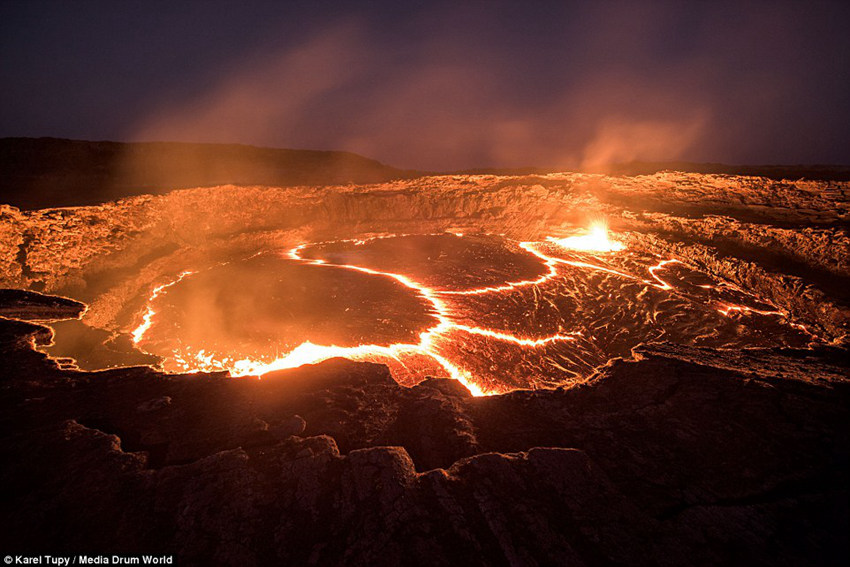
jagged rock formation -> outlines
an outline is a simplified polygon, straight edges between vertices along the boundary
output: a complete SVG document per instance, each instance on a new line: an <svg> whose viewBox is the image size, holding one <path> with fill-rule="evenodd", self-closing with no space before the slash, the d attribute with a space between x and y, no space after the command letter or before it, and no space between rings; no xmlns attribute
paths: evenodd
<svg viewBox="0 0 850 567"><path fill-rule="evenodd" d="M258 379L234 379L219 375L164 375L145 367L89 373L64 370L32 348L32 342L50 340L49 328L1 318L3 467L3 549L29 550L173 553L187 564L512 565L707 565L737 563L783 565L839 565L847 561L850 388L843 349L746 351L733 354L665 345L641 348L634 362L613 361L582 386L475 398L454 381L433 379L408 389L395 384L384 366L336 359Z"/></svg>
<svg viewBox="0 0 850 567"><path fill-rule="evenodd" d="M0 470L4 548L174 553L187 564L714 565L718 564L843 565L849 560L850 391L847 359L850 185L845 182L786 181L666 172L643 177L561 174L516 177L442 176L375 185L294 188L216 187L137 197L93 207L25 212L0 206L0 284L19 290L0 293L0 398L4 460ZM61 294L87 303L86 324L125 333L139 316L141 298L166 274L297 243L388 232L496 232L523 239L542 239L593 215L603 215L635 248L674 256L722 280L752 291L818 335L809 349L715 350L665 344L641 345L629 360L614 359L574 386L475 398L455 381L433 378L408 389L397 384L384 366L336 359L264 377L235 379L222 374L166 375L146 366L82 373L33 349L51 341L52 330L36 322L80 316L82 304L30 292Z"/></svg>

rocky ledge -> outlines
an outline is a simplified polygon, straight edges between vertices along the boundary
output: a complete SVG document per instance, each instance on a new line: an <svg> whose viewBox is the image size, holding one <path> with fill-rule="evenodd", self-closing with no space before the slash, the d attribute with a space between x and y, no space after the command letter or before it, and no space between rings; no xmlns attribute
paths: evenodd
<svg viewBox="0 0 850 567"><path fill-rule="evenodd" d="M18 553L171 553L181 565L719 565L844 565L848 564L850 419L847 349L718 351L667 345L640 348L632 361L614 360L584 383L554 390L524 391L478 399L453 380L431 379L409 389L395 383L384 366L338 359L255 378L231 378L225 375L165 375L145 366L88 373L67 369L32 348L51 339L51 329L18 319L0 318L0 434L3 449L0 548ZM35 319L44 319L45 298Z"/></svg>
<svg viewBox="0 0 850 567"><path fill-rule="evenodd" d="M32 291L16 289L0 289L0 316L25 320L35 320L68 319L79 318L85 311L85 304L68 298L46 295Z"/></svg>

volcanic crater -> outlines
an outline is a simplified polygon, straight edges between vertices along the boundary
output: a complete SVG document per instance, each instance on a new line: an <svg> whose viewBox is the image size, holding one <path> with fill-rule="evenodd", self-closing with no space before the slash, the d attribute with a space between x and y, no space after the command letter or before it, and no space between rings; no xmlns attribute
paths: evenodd
<svg viewBox="0 0 850 567"><path fill-rule="evenodd" d="M765 296L708 269L704 261L648 240L631 209L617 209L596 198L594 188L605 181L585 176L532 178L444 178L369 187L362 194L349 188L288 190L229 188L188 190L162 197L130 199L111 206L44 212L61 220L64 239L68 224L84 223L72 232L87 243L69 249L50 266L31 267L38 252L31 235L21 272L51 274L47 279L30 276L32 283L90 303L80 325L58 329L56 344L46 351L89 371L158 356L160 367L171 372L228 370L235 375L257 374L338 356L387 363L398 382L409 387L430 375L457 378L476 393L500 393L519 388L553 387L586 379L594 369L644 343L662 342L719 348L803 346L831 340L816 323L790 313L785 298ZM133 254L147 241L160 253L152 257L147 247L135 272L121 274L139 261ZM601 227L600 242L586 241L594 226ZM586 201L594 201L593 214L585 215ZM102 235L100 224L115 225ZM130 227L144 218L149 225ZM108 342L97 330L110 332Z"/></svg>
<svg viewBox="0 0 850 567"><path fill-rule="evenodd" d="M569 173L525 176L464 175L428 177L367 185L272 187L220 186L133 197L101 205L27 211L0 205L2 285L10 289L1 299L6 444L49 446L23 468L4 471L4 481L25 498L54 498L57 519L48 521L15 502L19 526L10 532L25 543L27 528L102 544L117 524L120 550L155 544L197 562L214 557L233 564L270 561L393 564L410 544L428 550L420 558L460 557L476 564L708 564L738 555L783 564L847 556L839 532L847 523L848 389L847 380L850 189L849 183L665 172L646 176L611 176ZM101 493L89 534L61 521L95 489ZM218 512L197 478L224 485L234 504ZM158 506L130 505L119 486L134 486ZM352 543L378 538L392 532L381 551ZM798 511L805 508L821 519L802 527ZM224 533L240 525L240 545L227 543ZM181 519L179 508L194 508L193 521Z"/></svg>

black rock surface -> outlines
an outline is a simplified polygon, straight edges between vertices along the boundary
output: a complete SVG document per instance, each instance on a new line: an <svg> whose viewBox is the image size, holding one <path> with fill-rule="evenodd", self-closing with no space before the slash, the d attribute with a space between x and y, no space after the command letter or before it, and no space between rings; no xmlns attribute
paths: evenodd
<svg viewBox="0 0 850 567"><path fill-rule="evenodd" d="M667 345L641 348L632 362L613 361L583 385L476 398L454 381L432 378L410 389L395 384L385 366L337 359L255 378L230 378L224 375L165 375L146 367L87 372L64 370L32 347L49 328L0 318L2 487L0 548L18 553L175 553L180 564L291 565L844 565L850 557L847 544L850 437L850 389L846 349L719 351Z"/></svg>

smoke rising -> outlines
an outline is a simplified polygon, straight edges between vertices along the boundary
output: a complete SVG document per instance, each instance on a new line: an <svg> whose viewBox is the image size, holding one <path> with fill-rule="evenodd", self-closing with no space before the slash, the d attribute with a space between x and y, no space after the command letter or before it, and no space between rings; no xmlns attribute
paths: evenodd
<svg viewBox="0 0 850 567"><path fill-rule="evenodd" d="M708 103L692 93L674 89L669 77L648 78L622 71L613 77L602 72L560 85L554 76L548 85L545 76L533 90L544 91L545 103L528 105L519 95L529 87L516 85L497 68L477 64L474 57L452 60L461 46L450 47L448 38L422 48L432 55L400 63L381 51L363 26L350 22L314 35L297 47L275 54L259 53L206 90L174 106L159 109L136 128L135 140L216 141L348 150L404 167L437 170L482 166L517 166L532 165L569 167L588 166L639 159L650 160L678 159L699 140L705 126Z"/></svg>
<svg viewBox="0 0 850 567"><path fill-rule="evenodd" d="M259 10L255 20L241 15L239 28L222 33L223 22L209 19L198 43L177 43L185 51L190 44L197 68L164 69L158 80L150 60L145 71L153 80L142 105L117 99L92 111L122 113L121 118L85 120L89 132L101 123L127 140L242 143L260 146L350 150L402 168L442 171L481 167L590 167L604 162L677 160L758 163L850 162L850 90L843 67L850 53L847 10L838 3L813 3L804 9L792 2L687 4L673 2L537 3L526 5L496 1L460 3L415 3L403 9L380 1L358 10L299 5ZM99 73L100 91L109 90L119 75ZM131 58L140 61L142 46L129 45ZM17 96L17 80L3 97ZM205 45L211 53L207 58L196 55ZM7 37L7 59L16 45Z"/></svg>

